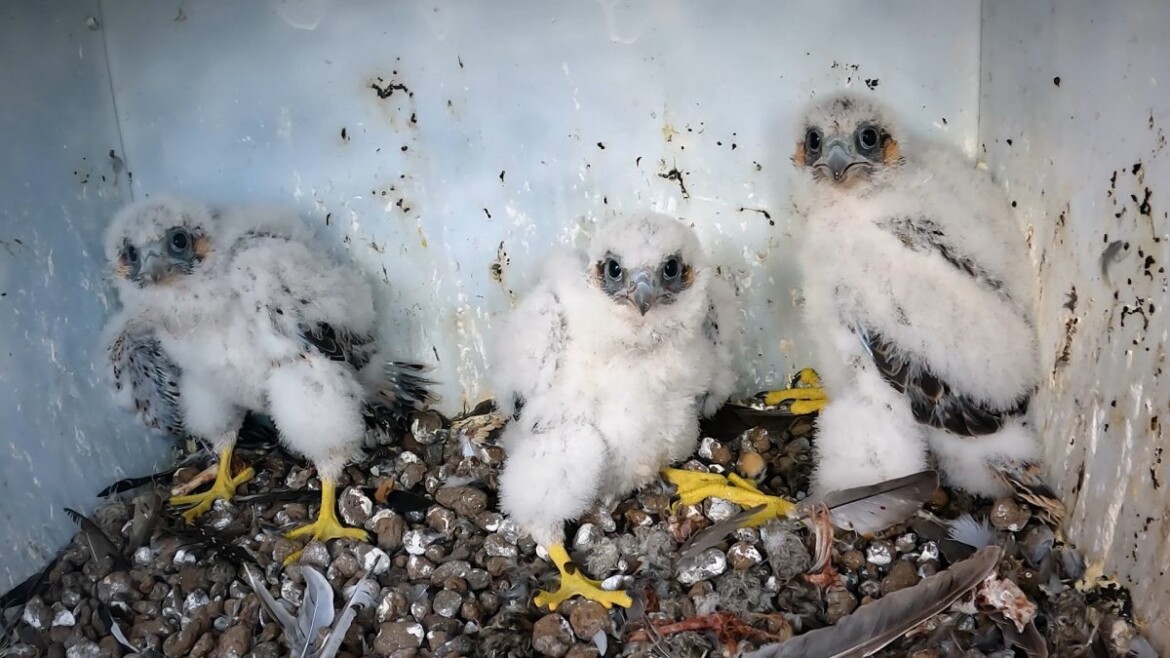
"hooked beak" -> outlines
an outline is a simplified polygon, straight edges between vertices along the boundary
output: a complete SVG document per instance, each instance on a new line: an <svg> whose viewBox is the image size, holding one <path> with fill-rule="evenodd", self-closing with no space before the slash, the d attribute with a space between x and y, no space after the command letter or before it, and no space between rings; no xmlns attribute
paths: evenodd
<svg viewBox="0 0 1170 658"><path fill-rule="evenodd" d="M849 154L843 143L839 141L834 141L830 145L823 161L832 175L835 182L841 182L844 178L848 169L854 162L853 158Z"/></svg>
<svg viewBox="0 0 1170 658"><path fill-rule="evenodd" d="M645 271L639 271L633 277L631 282L633 286L628 296L630 300L638 309L643 317L659 298L660 293L655 283L652 273Z"/></svg>
<svg viewBox="0 0 1170 658"><path fill-rule="evenodd" d="M169 264L166 261L160 251L152 249L143 251L140 269L142 275L148 279L153 283L157 283L165 278L171 273Z"/></svg>

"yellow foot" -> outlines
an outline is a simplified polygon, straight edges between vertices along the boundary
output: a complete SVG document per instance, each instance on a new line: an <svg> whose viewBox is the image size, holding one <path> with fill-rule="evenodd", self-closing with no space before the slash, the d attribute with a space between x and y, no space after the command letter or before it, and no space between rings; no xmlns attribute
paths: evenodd
<svg viewBox="0 0 1170 658"><path fill-rule="evenodd" d="M216 477L210 488L203 492L193 494L171 497L169 503L173 506L181 506L194 505L189 509L185 510L182 515L186 522L190 523L208 511L216 500L229 500L233 497L238 486L252 479L255 474L253 467L248 467L235 476L230 476L233 448L229 446L221 452Z"/></svg>
<svg viewBox="0 0 1170 658"><path fill-rule="evenodd" d="M563 545L558 543L549 547L549 555L558 568L561 580L560 586L556 591L550 592L541 591L534 598L534 603L539 607L547 606L550 611L555 611L561 603L577 595L599 603L608 609L615 605L626 608L632 606L632 598L624 591L610 591L601 589L599 582L585 577L577 566L570 561Z"/></svg>
<svg viewBox="0 0 1170 658"><path fill-rule="evenodd" d="M292 539L307 537L323 542L333 539L342 538L365 542L369 540L368 533L363 529L342 526L338 519L335 510L335 484L328 480L323 480L321 503L317 519L311 523L293 530L285 534L285 538ZM303 553L303 549L295 552L287 557L283 562L287 566L297 561Z"/></svg>
<svg viewBox="0 0 1170 658"><path fill-rule="evenodd" d="M784 390L761 393L756 398L768 406L781 409L795 415L808 415L821 411L827 402L827 397L821 386L819 375L812 368L803 368L793 379L789 388Z"/></svg>
<svg viewBox="0 0 1170 658"><path fill-rule="evenodd" d="M763 505L764 509L748 519L743 526L755 526L764 523L771 519L790 515L795 509L795 504L785 499L764 494L751 482L733 473L727 476L676 469L665 469L662 473L665 478L677 487L675 506L695 505L708 498L718 498L749 508Z"/></svg>

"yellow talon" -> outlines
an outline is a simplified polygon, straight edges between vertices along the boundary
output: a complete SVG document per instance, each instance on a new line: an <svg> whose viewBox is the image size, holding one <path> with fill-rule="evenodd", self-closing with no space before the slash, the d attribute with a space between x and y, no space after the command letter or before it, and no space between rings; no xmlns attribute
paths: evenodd
<svg viewBox="0 0 1170 658"><path fill-rule="evenodd" d="M816 371L810 368L804 368L797 373L788 389L776 391L768 391L757 396L764 404L770 407L777 407L787 411L793 415L808 415L821 411L827 402L827 397L822 387L820 378Z"/></svg>
<svg viewBox="0 0 1170 658"><path fill-rule="evenodd" d="M211 487L206 491L194 494L170 497L169 504L173 506L181 506L194 505L189 509L185 510L182 515L185 521L190 524L196 519L209 511L216 500L229 500L233 497L238 486L252 479L255 474L253 467L248 467L235 476L230 475L233 450L233 446L229 446L220 453L219 464L215 479Z"/></svg>
<svg viewBox="0 0 1170 658"><path fill-rule="evenodd" d="M624 591L610 591L601 589L600 582L587 578L575 564L571 563L563 544L558 543L548 547L549 556L557 567L561 578L560 588L552 592L539 592L534 598L534 603L539 607L547 606L550 612L555 611L561 603L577 595L598 602L607 609L615 605L626 608L631 607L633 602L631 597Z"/></svg>
<svg viewBox="0 0 1170 658"><path fill-rule="evenodd" d="M336 501L335 485L331 480L323 479L321 485L321 503L317 518L314 522L292 530L285 534L285 538L292 539L307 537L323 542L338 538L351 539L365 542L369 540L368 533L363 529L342 526L336 515L335 505ZM283 564L287 566L298 561L304 550L299 550L287 557Z"/></svg>
<svg viewBox="0 0 1170 658"><path fill-rule="evenodd" d="M748 508L764 505L764 509L747 520L743 526L757 526L772 519L790 515L795 510L796 504L782 498L764 494L751 482L735 474L727 476L676 469L664 469L663 476L677 487L677 505L692 505L697 504L708 498L718 498Z"/></svg>

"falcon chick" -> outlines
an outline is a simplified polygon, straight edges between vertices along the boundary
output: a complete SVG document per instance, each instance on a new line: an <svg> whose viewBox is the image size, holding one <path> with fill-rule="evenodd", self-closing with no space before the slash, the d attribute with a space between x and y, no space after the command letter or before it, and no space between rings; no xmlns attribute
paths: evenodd
<svg viewBox="0 0 1170 658"><path fill-rule="evenodd" d="M209 442L221 459L216 479L209 491L171 499L173 505L194 505L183 514L189 522L208 510L216 499L231 499L237 486L253 476L251 467L234 477L231 473L232 450L243 419L248 410L271 417L285 446L313 462L321 479L322 501L316 522L289 533L289 537L311 536L323 541L338 537L366 539L364 530L342 527L335 514L335 484L345 464L358 453L368 423L394 422L401 429L412 411L433 401L421 366L384 361L377 353L373 296L369 283L358 273L327 258L296 214L264 209L242 209L218 213L203 205L169 197L157 197L131 204L116 215L106 233L105 248L123 308L104 330L116 399L133 410L149 428L173 434L189 434Z"/></svg>
<svg viewBox="0 0 1170 658"><path fill-rule="evenodd" d="M694 231L678 219L656 213L612 218L600 224L586 252L564 250L546 259L540 284L508 313L495 331L489 353L492 381L501 410L513 418L501 437L507 456L500 478L501 509L546 549L562 576L559 590L536 595L535 604L553 609L576 593L608 606L632 604L627 593L604 591L570 562L563 544L563 522L580 517L595 501L616 499L653 481L662 467L689 456L697 447L699 415L710 415L729 397L734 384L729 343L739 324L733 291L707 262Z"/></svg>
<svg viewBox="0 0 1170 658"><path fill-rule="evenodd" d="M884 108L854 95L841 94L817 103L804 117L792 162L802 175L796 193L798 210L806 219L800 258L804 287L806 325L814 341L827 402L817 420L815 486L821 490L857 486L914 473L925 468L929 447L950 484L979 495L998 496L1009 492L1005 482L1028 478L1039 448L1026 419L1028 403L1039 382L1038 343L1032 317L1032 277L1021 231L1000 188L957 153L933 146L907 152L899 129Z"/></svg>

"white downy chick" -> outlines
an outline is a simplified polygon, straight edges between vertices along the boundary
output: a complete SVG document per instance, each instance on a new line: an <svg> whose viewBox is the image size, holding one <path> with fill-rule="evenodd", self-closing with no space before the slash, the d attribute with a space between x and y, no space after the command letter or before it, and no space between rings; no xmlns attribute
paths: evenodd
<svg viewBox="0 0 1170 658"><path fill-rule="evenodd" d="M366 538L364 531L340 527L334 512L334 487L344 465L356 455L370 419L397 418L400 428L410 412L432 401L419 366L386 361L378 356L372 288L361 274L330 259L296 214L270 208L238 208L218 213L200 204L167 196L137 202L120 211L107 231L106 251L124 309L106 327L113 381L124 404L128 399L148 426L173 431L178 428L210 443L221 456L221 469L210 491L171 500L175 504L194 504L186 515L189 521L206 511L216 499L231 498L236 486L251 477L251 468L234 477L230 472L232 446L246 411L270 415L285 446L314 463L322 482L322 505L317 522L293 532L294 536Z"/></svg>
<svg viewBox="0 0 1170 658"><path fill-rule="evenodd" d="M956 151L939 147L910 148L887 110L854 94L837 94L815 104L802 121L793 161L800 175L796 191L798 209L806 221L800 253L807 328L817 347L818 366L829 401L817 420L815 488L822 491L866 484L921 471L932 449L948 483L980 495L1004 495L1009 489L999 472L1014 475L1038 457L1038 445L1026 418L1027 406L1040 378L1037 339L1032 316L1034 290L1024 238L1002 190Z"/></svg>
<svg viewBox="0 0 1170 658"><path fill-rule="evenodd" d="M697 448L699 415L711 415L730 395L734 382L728 340L737 335L738 319L734 293L706 259L694 231L680 219L658 214L613 217L599 224L587 252L561 250L547 258L539 284L494 329L489 358L493 387L501 409L513 418L501 437L508 456L500 480L501 508L551 554L563 577L560 591L538 597L537 603L555 606L576 592L608 604L629 605L627 595L601 591L574 571L566 572L563 523L577 518L597 500L619 498L655 479L660 469L691 454Z"/></svg>

